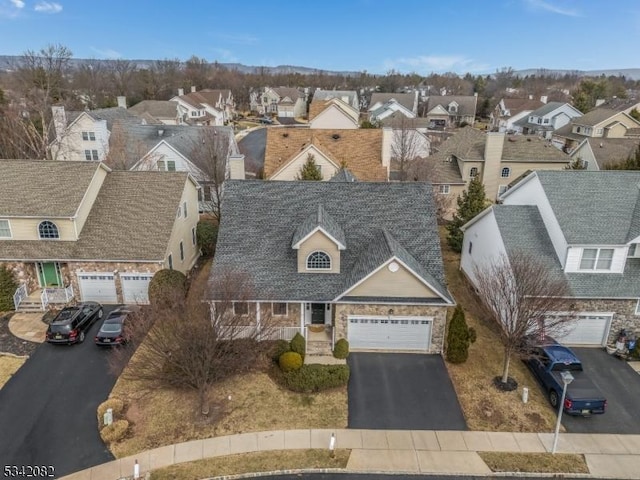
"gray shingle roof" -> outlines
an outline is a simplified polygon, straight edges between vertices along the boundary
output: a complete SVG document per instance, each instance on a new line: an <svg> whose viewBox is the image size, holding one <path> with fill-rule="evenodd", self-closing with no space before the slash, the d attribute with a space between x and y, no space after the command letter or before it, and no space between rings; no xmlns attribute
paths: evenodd
<svg viewBox="0 0 640 480"><path fill-rule="evenodd" d="M316 90L313 94L312 101L324 101L329 100L335 98L342 99L342 97L348 97L349 99L348 103L352 104L354 99L357 99L357 91L339 90Z"/></svg>
<svg viewBox="0 0 640 480"><path fill-rule="evenodd" d="M169 240L187 178L187 173L171 172L137 172L115 171L107 175L77 241L0 241L0 259L53 260L163 261L168 248ZM82 164L82 162L58 162L66 164ZM38 184L40 176L35 178L34 184ZM69 179L76 178L70 173Z"/></svg>
<svg viewBox="0 0 640 480"><path fill-rule="evenodd" d="M372 106L379 102L384 105L384 104L392 100L396 100L395 101L409 110L415 113L414 109L414 105L416 97L415 93L382 93L374 92L371 97L370 106Z"/></svg>
<svg viewBox="0 0 640 480"><path fill-rule="evenodd" d="M137 115L141 115L147 113L154 117L161 119L162 118L168 118L175 119L178 115L177 108L179 103L175 101L147 100L143 100L137 104L127 109Z"/></svg>
<svg viewBox="0 0 640 480"><path fill-rule="evenodd" d="M328 181L337 182L354 182L358 180L349 169L345 168L340 168L336 174Z"/></svg>
<svg viewBox="0 0 640 480"><path fill-rule="evenodd" d="M98 109L85 112L97 120L106 120L108 130L111 131L115 123L118 122L131 125L139 125L143 123L143 120L132 112L124 108L118 107L111 107L113 108Z"/></svg>
<svg viewBox="0 0 640 480"><path fill-rule="evenodd" d="M217 271L234 270L248 274L253 284L253 297L259 300L330 301L344 292L347 288L377 267L395 251L437 288L442 288L439 293L449 300L450 295L446 290L435 211L430 186L425 183L323 182L287 181L227 181L225 189L219 237L211 275L212 293L216 295L215 280ZM296 227L317 213L318 205L322 205L344 232L347 249L341 252L341 273L297 273L297 252L291 246ZM386 241L383 230L392 231L395 240Z"/></svg>
<svg viewBox="0 0 640 480"><path fill-rule="evenodd" d="M640 171L572 171L537 171L537 175L568 243L575 244L621 245L626 243L632 225L638 220L634 218L634 212L640 193Z"/></svg>
<svg viewBox="0 0 640 480"><path fill-rule="evenodd" d="M447 95L445 96L429 96L427 100L427 111L430 111L439 105L448 111L447 105L454 101L459 105L458 111L452 115L467 116L475 116L477 104L477 96L461 96Z"/></svg>
<svg viewBox="0 0 640 480"><path fill-rule="evenodd" d="M74 216L93 177L99 166L99 162L73 162L18 160L0 160L0 217L11 216L70 217Z"/></svg>
<svg viewBox="0 0 640 480"><path fill-rule="evenodd" d="M590 273L564 273L556 254L537 206L503 205L497 205L492 207L508 255L518 251L522 251L533 255L547 266L549 274L557 278L564 276L574 297L593 298L635 298L640 297L640 259L627 259L625 271L621 274Z"/></svg>
<svg viewBox="0 0 640 480"><path fill-rule="evenodd" d="M600 169L604 169L612 165L621 163L632 155L640 144L640 140L631 138L597 138L587 137L586 140L591 148L596 161ZM576 158L580 152L576 151L571 155Z"/></svg>
<svg viewBox="0 0 640 480"><path fill-rule="evenodd" d="M292 248L299 242L312 232L318 227L320 227L336 241L340 243L343 247L346 247L346 242L345 235L340 226L326 211L321 203L319 204L317 210L306 218L298 227L295 231L291 244Z"/></svg>

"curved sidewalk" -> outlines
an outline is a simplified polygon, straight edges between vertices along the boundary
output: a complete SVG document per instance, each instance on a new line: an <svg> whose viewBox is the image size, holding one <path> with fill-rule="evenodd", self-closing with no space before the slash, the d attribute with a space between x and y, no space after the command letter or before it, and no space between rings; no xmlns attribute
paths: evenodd
<svg viewBox="0 0 640 480"><path fill-rule="evenodd" d="M132 476L135 461L139 463L141 479L147 471L181 463L234 454L291 449L328 449L332 433L336 438L336 448L352 449L345 472L367 472L480 475L490 475L491 471L476 452L505 452L538 453L550 452L554 434L463 431L407 431L375 430L311 430L269 431L225 436L187 442L158 448L106 463L62 478L66 480L115 480ZM640 435L560 434L557 452L584 454L592 478L640 479Z"/></svg>

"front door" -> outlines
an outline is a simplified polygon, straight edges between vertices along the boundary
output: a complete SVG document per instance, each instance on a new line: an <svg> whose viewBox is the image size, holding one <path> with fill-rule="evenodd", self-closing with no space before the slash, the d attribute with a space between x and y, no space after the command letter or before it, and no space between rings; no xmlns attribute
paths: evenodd
<svg viewBox="0 0 640 480"><path fill-rule="evenodd" d="M59 287L61 284L59 272L59 268L56 262L41 262L38 266L40 285L43 287Z"/></svg>
<svg viewBox="0 0 640 480"><path fill-rule="evenodd" d="M311 318L311 324L325 324L325 304L312 303L311 308L312 313Z"/></svg>

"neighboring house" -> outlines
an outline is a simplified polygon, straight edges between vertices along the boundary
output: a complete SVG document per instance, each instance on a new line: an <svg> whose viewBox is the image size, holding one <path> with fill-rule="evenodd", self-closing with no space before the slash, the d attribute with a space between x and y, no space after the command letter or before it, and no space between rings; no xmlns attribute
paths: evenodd
<svg viewBox="0 0 640 480"><path fill-rule="evenodd" d="M118 100L121 105L117 107L78 112L74 111L66 112L64 106L53 106L52 110L55 133L55 138L50 145L51 156L53 160L80 161L104 161L109 153L109 144L111 133L116 125L140 125L146 123L144 119L127 110L125 97L119 97Z"/></svg>
<svg viewBox="0 0 640 480"><path fill-rule="evenodd" d="M429 120L423 117L409 118L403 114L398 112L395 112L379 121L382 127L396 128L401 128L405 125L410 124L415 129L425 135L429 133Z"/></svg>
<svg viewBox="0 0 640 480"><path fill-rule="evenodd" d="M195 233L198 220L196 183L187 173L174 173L113 171L100 162L75 162L12 160L0 160L0 263L12 270L20 286L14 298L19 307L29 305L43 310L50 303L65 303L73 299L106 303L146 303L148 283L155 272L164 268L172 268L187 274L199 256Z"/></svg>
<svg viewBox="0 0 640 480"><path fill-rule="evenodd" d="M285 87L278 87L274 88L266 87L263 90L252 92L250 100L250 108L262 115L269 114L275 114L279 117L301 118L306 114L306 96L304 92L297 88Z"/></svg>
<svg viewBox="0 0 640 480"><path fill-rule="evenodd" d="M571 155L575 160L579 160L585 168L597 170L609 164L625 160L638 144L640 140L640 123L632 117L626 113L609 108L599 107L576 119L553 134L553 144L558 148Z"/></svg>
<svg viewBox="0 0 640 480"><path fill-rule="evenodd" d="M429 120L430 128L442 128L458 126L464 122L469 125L473 125L475 121L476 110L477 106L477 95L469 96L460 96L447 95L443 96L428 96L426 103L426 112L425 117Z"/></svg>
<svg viewBox="0 0 640 480"><path fill-rule="evenodd" d="M250 291L234 304L235 313L251 313L256 322L247 320L246 329L264 329L264 337L291 339L298 331L307 338L307 354L330 354L335 341L346 337L352 350L406 351L438 354L443 351L447 310L454 302L446 286L430 184L415 182L388 184L365 182L295 182L231 181L226 185L225 198L215 256L210 275L210 298L214 309L217 300L225 300L224 272L233 271L245 276ZM265 329L260 320L268 317L270 326ZM313 333L310 326L321 327L321 333Z"/></svg>
<svg viewBox="0 0 640 480"><path fill-rule="evenodd" d="M418 91L411 93L397 93L393 94L387 93L373 93L368 110L370 122L381 122L386 119L397 114L401 114L410 119L417 118L418 100Z"/></svg>
<svg viewBox="0 0 640 480"><path fill-rule="evenodd" d="M474 284L475 280L474 268L483 266L502 255L509 256L521 250L547 264L550 275L564 277L567 281L578 317L573 326L557 339L571 345L602 346L615 341L621 329L640 334L640 208L640 172L605 171L601 172L577 171L540 171L531 173L502 196L502 204L490 207L464 226L464 241L462 249L461 268Z"/></svg>
<svg viewBox="0 0 640 480"><path fill-rule="evenodd" d="M310 103L308 119L309 119L309 127L313 129L356 129L360 127L359 122L360 112L337 97L329 100L317 100Z"/></svg>
<svg viewBox="0 0 640 480"><path fill-rule="evenodd" d="M138 116L146 119L148 124L158 124L175 125L183 123L178 113L178 103L174 101L144 100L129 108L128 110Z"/></svg>
<svg viewBox="0 0 640 480"><path fill-rule="evenodd" d="M637 97L625 98L620 98L614 97L608 100L600 99L596 101L596 108L605 108L610 109L628 114L630 114L633 109L640 111L640 102Z"/></svg>
<svg viewBox="0 0 640 480"><path fill-rule="evenodd" d="M516 132L526 135L537 135L546 139L551 139L554 131L563 127L568 124L574 119L583 116L581 112L568 103L558 102L550 102L545 105L531 112L525 117L513 123L513 127Z"/></svg>
<svg viewBox="0 0 640 480"><path fill-rule="evenodd" d="M467 126L444 142L437 153L432 156L429 163L450 162L456 166L462 179L467 183L479 175L484 185L487 198L494 201L507 190L509 184L522 175L531 170L563 170L569 165L570 157L552 146L550 142L539 138L519 135L511 136L498 132L485 133L472 127Z"/></svg>
<svg viewBox="0 0 640 480"><path fill-rule="evenodd" d="M341 100L356 110L360 111L359 97L356 91L327 90L318 89L313 92L312 101L325 101L330 100L336 98Z"/></svg>
<svg viewBox="0 0 640 480"><path fill-rule="evenodd" d="M515 131L513 124L517 121L528 116L533 111L543 106L546 102L539 100L535 100L531 98L502 98L490 115L490 127L492 131L505 132L511 133Z"/></svg>
<svg viewBox="0 0 640 480"><path fill-rule="evenodd" d="M198 183L199 212L210 210L211 202L216 199L211 190L211 183L207 172L212 170L212 165L207 158L215 152L223 155L225 177L230 177L233 166L238 163L242 164L242 171L244 171L244 155L240 154L232 127L182 126L133 126L122 132L120 143L125 146L124 159L130 159L135 162L124 167L133 170L148 170L188 172Z"/></svg>
<svg viewBox="0 0 640 480"><path fill-rule="evenodd" d="M337 173L341 167L347 167L360 181L387 181L390 163L389 149L383 148L383 136L387 135L386 142L391 141L392 137L381 129L310 129L306 127L267 128L264 169L264 178L271 180L295 180L308 157L312 155L322 174L324 180L328 180Z"/></svg>
<svg viewBox="0 0 640 480"><path fill-rule="evenodd" d="M178 90L178 96L169 99L178 103L178 115L182 122L198 125L223 126L236 115L236 107L233 95L230 90L223 90L205 89L198 91L192 85L190 93L184 94L183 88Z"/></svg>

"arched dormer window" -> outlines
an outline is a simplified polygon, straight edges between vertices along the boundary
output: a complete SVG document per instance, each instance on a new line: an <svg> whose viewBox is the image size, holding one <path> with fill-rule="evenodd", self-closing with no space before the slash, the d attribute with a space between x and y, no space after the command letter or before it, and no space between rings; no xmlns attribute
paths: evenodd
<svg viewBox="0 0 640 480"><path fill-rule="evenodd" d="M58 228L53 222L49 221L44 221L39 224L38 229L40 239L59 239L59 233Z"/></svg>
<svg viewBox="0 0 640 480"><path fill-rule="evenodd" d="M326 253L321 251L314 251L307 257L306 264L308 270L331 270L331 260L330 256Z"/></svg>

